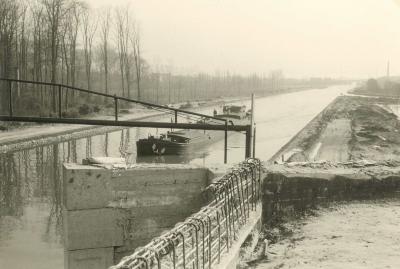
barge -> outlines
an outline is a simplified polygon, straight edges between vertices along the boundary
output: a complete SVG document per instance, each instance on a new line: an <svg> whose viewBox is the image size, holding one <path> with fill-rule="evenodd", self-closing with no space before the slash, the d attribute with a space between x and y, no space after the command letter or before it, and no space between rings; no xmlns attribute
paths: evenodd
<svg viewBox="0 0 400 269"><path fill-rule="evenodd" d="M185 130L169 131L158 136L149 135L147 138L140 139L136 142L137 150L137 156L160 155L183 155L197 152L206 145L209 145L223 138L225 132L217 131L194 130L188 129L190 130ZM246 106L230 105L225 105L222 110L222 114L218 114L216 110L214 110L214 116L220 118L229 120L232 124L249 124L250 122L249 112L246 112Z"/></svg>

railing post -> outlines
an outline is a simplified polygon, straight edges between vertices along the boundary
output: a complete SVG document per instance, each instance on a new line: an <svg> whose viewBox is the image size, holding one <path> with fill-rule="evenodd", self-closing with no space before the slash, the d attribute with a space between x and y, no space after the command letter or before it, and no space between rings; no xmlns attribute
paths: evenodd
<svg viewBox="0 0 400 269"><path fill-rule="evenodd" d="M251 95L251 107L250 124L251 125L250 132L250 139L249 152L248 157L252 156L252 150L255 148L252 148L252 144L254 144L253 139L254 141L254 135L253 135L255 119L255 104L254 100L255 96L253 92Z"/></svg>
<svg viewBox="0 0 400 269"><path fill-rule="evenodd" d="M8 84L9 88L8 87L9 92L9 116L12 117L13 115L13 111L12 96L12 82L10 79L8 82L9 86Z"/></svg>
<svg viewBox="0 0 400 269"><path fill-rule="evenodd" d="M118 99L116 95L114 95L114 100L115 116L115 121L118 121Z"/></svg>
<svg viewBox="0 0 400 269"><path fill-rule="evenodd" d="M57 85L59 86L58 89L58 113L59 118L62 118L62 85Z"/></svg>
<svg viewBox="0 0 400 269"><path fill-rule="evenodd" d="M178 121L178 113L176 109L175 111L175 123L179 122Z"/></svg>
<svg viewBox="0 0 400 269"><path fill-rule="evenodd" d="M256 127L254 127L253 132L253 143L252 147L253 145L252 153L252 157L255 158L256 144Z"/></svg>
<svg viewBox="0 0 400 269"><path fill-rule="evenodd" d="M224 133L225 131L224 138L224 164L228 163L227 162L227 148L228 144L226 143L228 143L227 138L228 140L228 122L229 121L225 120L225 129Z"/></svg>
<svg viewBox="0 0 400 269"><path fill-rule="evenodd" d="M251 143L251 130L252 126L250 125L247 126L246 134L246 138L245 153L245 158L247 158L251 157L251 149L250 151Z"/></svg>

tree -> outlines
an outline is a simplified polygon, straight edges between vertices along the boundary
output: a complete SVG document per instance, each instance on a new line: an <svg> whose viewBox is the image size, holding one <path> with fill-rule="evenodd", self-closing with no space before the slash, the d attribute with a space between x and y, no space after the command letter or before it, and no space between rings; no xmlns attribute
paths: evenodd
<svg viewBox="0 0 400 269"><path fill-rule="evenodd" d="M126 36L127 34L126 30L127 24L127 14L126 10L125 13L121 8L117 8L115 11L116 24L117 44L117 48L119 60L119 64L121 80L122 96L125 96L125 80L128 76L126 73L125 64L127 60L127 40ZM129 81L129 77L127 80Z"/></svg>
<svg viewBox="0 0 400 269"><path fill-rule="evenodd" d="M92 89L91 81L92 65L92 56L93 40L96 32L97 26L97 21L90 17L89 11L87 8L83 13L82 21L83 27L83 38L85 62L85 67L87 82L87 86L88 90Z"/></svg>
<svg viewBox="0 0 400 269"><path fill-rule="evenodd" d="M65 6L65 0L42 0L42 3L46 12L46 20L49 40L50 48L50 65L51 83L57 83L58 61L59 54L60 34L60 28L62 20L63 10ZM52 107L53 111L56 111L56 92L54 88L51 93L52 99Z"/></svg>
<svg viewBox="0 0 400 269"><path fill-rule="evenodd" d="M142 96L141 95L141 81L143 70L143 63L141 53L141 47L140 36L139 27L135 24L133 24L133 33L131 36L131 42L133 49L134 59L133 57L135 68L137 92L137 100L141 100Z"/></svg>
<svg viewBox="0 0 400 269"><path fill-rule="evenodd" d="M18 3L13 0L0 0L0 76L8 78L15 76L15 71L16 63L16 59L17 55L15 51L15 46L17 43L16 38L17 40L16 34L18 26L18 19L19 7ZM8 104L8 96L6 92L1 90L0 97L0 110L1 108L5 111Z"/></svg>
<svg viewBox="0 0 400 269"><path fill-rule="evenodd" d="M33 29L33 61L32 66L33 70L32 79L35 81L43 81L43 50L42 44L44 43L44 37L42 26L44 23L44 16L43 7L36 2L31 8L32 9ZM44 95L44 91L43 87L40 87L40 102L42 108L45 101Z"/></svg>
<svg viewBox="0 0 400 269"><path fill-rule="evenodd" d="M101 24L100 27L100 41L101 39L100 49L104 74L105 93L108 94L109 69L109 53L108 55L109 47L109 43L108 43L110 27L111 19L111 14L109 9L107 9L103 11Z"/></svg>

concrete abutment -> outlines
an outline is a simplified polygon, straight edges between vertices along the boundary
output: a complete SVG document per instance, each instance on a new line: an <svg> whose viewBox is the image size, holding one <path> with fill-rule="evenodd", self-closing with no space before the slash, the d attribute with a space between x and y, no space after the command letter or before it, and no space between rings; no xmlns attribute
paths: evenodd
<svg viewBox="0 0 400 269"><path fill-rule="evenodd" d="M208 169L193 165L138 165L133 168L112 170L94 166L71 164L64 164L64 227L65 269L96 268L107 268L117 262L126 255L133 253L136 248L146 244L154 237L171 228L176 224L197 211L206 204L207 197L203 197L202 191L216 175Z"/></svg>

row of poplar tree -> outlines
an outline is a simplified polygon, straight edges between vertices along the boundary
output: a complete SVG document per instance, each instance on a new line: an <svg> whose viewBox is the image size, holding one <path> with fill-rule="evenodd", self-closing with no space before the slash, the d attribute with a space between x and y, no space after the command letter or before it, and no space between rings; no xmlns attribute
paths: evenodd
<svg viewBox="0 0 400 269"><path fill-rule="evenodd" d="M281 71L271 72L268 76L255 74L243 76L224 72L183 75L173 74L171 66L150 66L143 56L138 23L129 6L92 10L85 1L77 0L0 0L0 77L65 84L104 93L121 95L126 97L163 104L214 98L220 96L247 95L251 92L262 93L283 89L286 82L291 87L303 86L311 83L303 80L285 80ZM26 85L15 85L17 92L16 97L24 103L28 99L36 104L55 106L57 93L52 89L34 86L29 90ZM88 101L83 97L66 91L63 100L66 108ZM2 90L0 94L1 99L0 103L4 108L7 104L6 91ZM329 80L320 80L319 83L329 83Z"/></svg>

